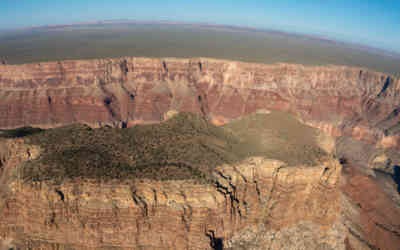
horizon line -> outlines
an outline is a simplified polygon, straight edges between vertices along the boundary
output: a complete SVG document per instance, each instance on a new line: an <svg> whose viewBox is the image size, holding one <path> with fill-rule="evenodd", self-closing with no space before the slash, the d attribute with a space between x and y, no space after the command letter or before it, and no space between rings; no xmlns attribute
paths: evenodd
<svg viewBox="0 0 400 250"><path fill-rule="evenodd" d="M342 39L332 37L324 34L310 33L274 28L264 27L255 27L242 25L200 22L190 22L171 20L141 20L135 19L123 18L121 19L108 19L92 21L80 21L68 23L51 25L51 24L31 26L25 26L21 27L0 29L0 32L8 32L24 30L30 30L52 28L62 28L82 25L111 24L149 24L172 25L197 25L202 27L225 28L236 30L241 30L253 32L274 32L289 35L300 36L309 39L319 40L325 42L338 44L351 47L351 48L365 51L379 55L384 56L392 57L400 59L400 51L393 49L383 48L378 46L366 44L359 42L353 42Z"/></svg>

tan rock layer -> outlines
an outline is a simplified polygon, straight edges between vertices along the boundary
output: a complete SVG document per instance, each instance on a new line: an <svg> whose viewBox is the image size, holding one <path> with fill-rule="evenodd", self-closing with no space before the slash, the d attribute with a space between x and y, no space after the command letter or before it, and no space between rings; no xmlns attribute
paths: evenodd
<svg viewBox="0 0 400 250"><path fill-rule="evenodd" d="M94 183L79 181L54 186L43 183L25 184L19 180L19 170L26 160L37 158L41 150L34 146L27 145L20 139L0 140L0 151L1 167L0 178L2 186L0 190L0 246L8 248L17 247L25 249L206 249L220 242L227 247L247 246L251 249L396 249L400 240L400 214L398 209L372 178L364 175L347 166L343 176L341 164L331 158L315 167L288 167L283 162L259 158L251 158L237 164L219 166L215 172L215 182L208 185L199 185L182 181L164 182L144 181L121 183Z"/></svg>
<svg viewBox="0 0 400 250"><path fill-rule="evenodd" d="M140 248L145 249L203 249L222 242L231 247L241 246L242 242L254 242L260 245L249 249L313 249L398 249L400 217L398 209L373 178L351 171L343 176L337 162L330 160L314 168L298 167L290 168L277 161L254 158L233 166L221 166L216 173L214 185L202 186L181 182L155 182L97 185L85 182L69 183L58 186L48 186L42 183L32 186L18 182L18 169L24 161L36 157L40 150L23 144L22 140L8 140L0 144L0 247L12 247L54 249ZM287 64L265 65L207 59L171 59L122 58L118 59L55 62L17 66L0 64L0 128L10 128L28 125L51 127L77 122L81 122L96 126L107 124L115 126L130 126L134 124L158 122L180 111L201 113L219 124L259 110L282 110L294 113L304 122L336 136L346 134L384 148L399 147L399 137L396 133L399 123L400 81L383 74L361 69L335 66L323 67L308 67ZM285 239L294 244L284 245Z"/></svg>
<svg viewBox="0 0 400 250"><path fill-rule="evenodd" d="M338 188L342 168L336 161L330 160L317 167L287 167L283 162L258 158L252 158L236 165L228 165L219 167L215 174L215 183L208 185L196 185L186 182L141 182L121 184L96 184L85 182L69 183L58 186L49 186L43 183L35 185L24 184L15 179L7 185L10 189L1 212L0 229L0 239L11 241L14 246L47 249L72 247L76 249L98 249L104 247L115 247L123 249L201 249L210 248L210 240L221 239L228 239L245 228L261 224L271 229L278 230L294 226L300 221L305 221L319 225L322 235L336 223L340 214L340 192Z"/></svg>

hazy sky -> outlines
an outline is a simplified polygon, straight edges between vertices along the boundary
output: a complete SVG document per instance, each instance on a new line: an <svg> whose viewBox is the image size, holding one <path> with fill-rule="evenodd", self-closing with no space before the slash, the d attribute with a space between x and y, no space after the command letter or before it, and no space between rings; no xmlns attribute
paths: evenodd
<svg viewBox="0 0 400 250"><path fill-rule="evenodd" d="M361 43L377 47L389 49L400 52L400 0L265 0L261 1L251 0L234 1L220 0L203 0L199 1L187 0L176 0L172 1L164 0L141 0L137 1L121 0L104 1L100 0L0 0L0 29L53 24L63 24L84 21L93 21L111 19L121 19L146 20L150 21L165 20L237 25L264 28L273 28L304 33L321 34L342 40Z"/></svg>

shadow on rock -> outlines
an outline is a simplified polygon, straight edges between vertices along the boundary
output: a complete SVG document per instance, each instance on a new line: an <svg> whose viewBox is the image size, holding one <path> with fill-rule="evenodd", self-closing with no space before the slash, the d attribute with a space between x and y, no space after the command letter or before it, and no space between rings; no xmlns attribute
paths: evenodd
<svg viewBox="0 0 400 250"><path fill-rule="evenodd" d="M8 130L0 130L0 137L7 138L19 138L31 135L42 132L43 130L39 128L29 127L22 127L20 128Z"/></svg>
<svg viewBox="0 0 400 250"><path fill-rule="evenodd" d="M395 167L394 165L394 172L393 179L397 185L397 190L400 194L400 166L396 165Z"/></svg>
<svg viewBox="0 0 400 250"><path fill-rule="evenodd" d="M224 249L223 244L223 238L216 238L215 236L215 232L211 230L205 235L208 236L210 239L210 245L212 249L217 250L222 250Z"/></svg>

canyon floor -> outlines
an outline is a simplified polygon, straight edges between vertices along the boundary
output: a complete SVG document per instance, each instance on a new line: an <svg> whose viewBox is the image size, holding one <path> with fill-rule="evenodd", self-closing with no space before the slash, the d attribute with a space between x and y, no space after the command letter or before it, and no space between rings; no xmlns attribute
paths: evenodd
<svg viewBox="0 0 400 250"><path fill-rule="evenodd" d="M397 249L400 244L400 196L398 191L400 134L400 80L390 75L361 68L342 66L309 66L289 64L259 64L204 58L179 59L175 58L140 58L125 57L116 59L75 60L0 66L0 247L23 249L344 249Z"/></svg>

